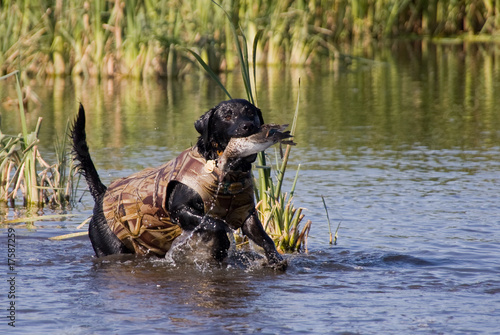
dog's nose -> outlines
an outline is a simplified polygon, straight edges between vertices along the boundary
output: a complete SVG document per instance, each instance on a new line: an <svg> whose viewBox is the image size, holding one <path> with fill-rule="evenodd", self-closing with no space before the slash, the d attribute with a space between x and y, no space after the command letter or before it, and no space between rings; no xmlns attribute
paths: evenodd
<svg viewBox="0 0 500 335"><path fill-rule="evenodd" d="M240 125L240 127L241 131L249 135L253 134L257 131L257 127L251 122L245 122Z"/></svg>

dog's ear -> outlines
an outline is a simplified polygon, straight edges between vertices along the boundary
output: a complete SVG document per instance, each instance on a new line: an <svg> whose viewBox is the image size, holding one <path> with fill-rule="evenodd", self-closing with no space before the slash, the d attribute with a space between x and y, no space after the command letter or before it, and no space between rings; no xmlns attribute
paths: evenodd
<svg viewBox="0 0 500 335"><path fill-rule="evenodd" d="M200 135L204 135L204 136L210 133L210 124L213 116L215 112L215 108L213 108L201 116L200 117L194 124L194 129L195 127L196 131L200 133Z"/></svg>
<svg viewBox="0 0 500 335"><path fill-rule="evenodd" d="M195 122L195 128L201 136L199 137L202 139L204 148L206 151L208 147L210 139L209 138L211 131L211 121L216 110L216 108L212 108L204 114L196 121Z"/></svg>
<svg viewBox="0 0 500 335"><path fill-rule="evenodd" d="M210 124L210 120L215 112L215 108L212 108L204 114L196 121L195 122L195 129L202 135L204 135L208 129Z"/></svg>

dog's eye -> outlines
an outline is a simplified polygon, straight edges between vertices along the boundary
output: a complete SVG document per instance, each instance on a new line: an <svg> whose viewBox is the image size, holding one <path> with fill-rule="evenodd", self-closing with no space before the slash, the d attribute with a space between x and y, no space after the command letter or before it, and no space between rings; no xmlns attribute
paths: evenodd
<svg viewBox="0 0 500 335"><path fill-rule="evenodd" d="M224 115L224 120L229 121L231 120L233 113L230 109L229 111L227 111Z"/></svg>

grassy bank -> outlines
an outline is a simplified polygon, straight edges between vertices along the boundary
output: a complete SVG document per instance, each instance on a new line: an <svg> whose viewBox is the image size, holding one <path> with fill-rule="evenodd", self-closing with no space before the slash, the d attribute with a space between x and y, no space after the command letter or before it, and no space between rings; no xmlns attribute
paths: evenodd
<svg viewBox="0 0 500 335"><path fill-rule="evenodd" d="M214 71L233 68L238 61L233 48L234 41L228 23L221 12L216 10L209 0L126 0L24 1L4 0L0 9L0 74L5 74L17 69L30 76L44 75L119 76L177 76L188 70L194 59L183 51L185 47L196 50ZM256 1L221 1L222 6L230 13L236 26L240 26L250 42L260 33L257 62L267 64L283 64L300 65L319 64L320 59L337 57L340 51L345 52L344 43L405 36L453 37L458 36L494 39L500 35L500 2L491 0L484 0L348 1L333 0L311 1L278 0Z"/></svg>

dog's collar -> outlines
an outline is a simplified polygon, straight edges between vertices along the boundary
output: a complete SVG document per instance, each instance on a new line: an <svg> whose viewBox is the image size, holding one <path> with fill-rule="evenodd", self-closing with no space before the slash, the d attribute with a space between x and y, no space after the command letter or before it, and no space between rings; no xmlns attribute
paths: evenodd
<svg viewBox="0 0 500 335"><path fill-rule="evenodd" d="M212 145L215 149L218 157L222 156L222 155L224 152L225 151L220 149L222 148L219 148L219 144L217 142L213 141L212 140Z"/></svg>

